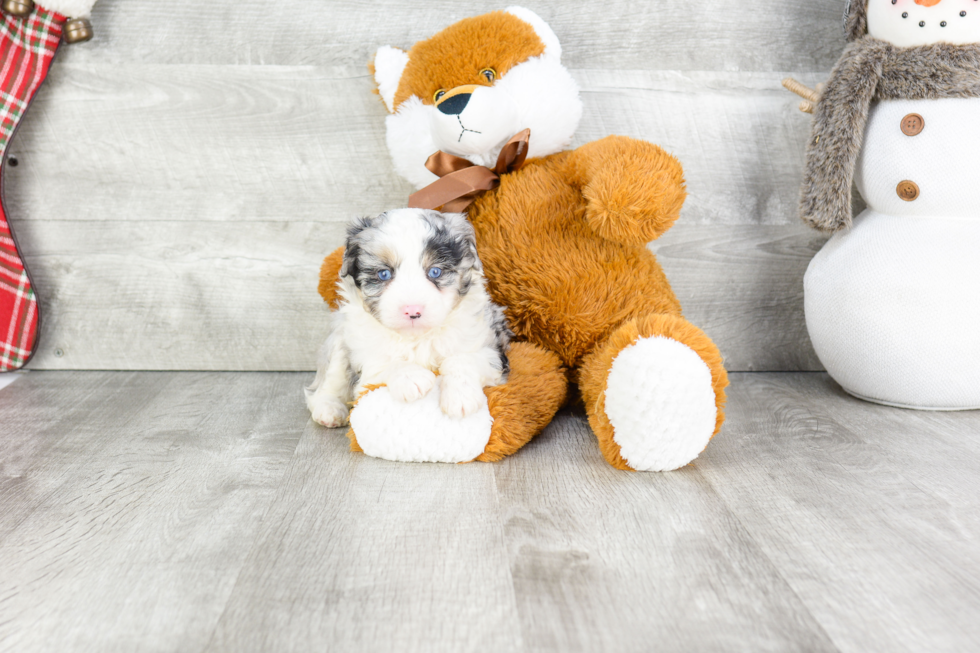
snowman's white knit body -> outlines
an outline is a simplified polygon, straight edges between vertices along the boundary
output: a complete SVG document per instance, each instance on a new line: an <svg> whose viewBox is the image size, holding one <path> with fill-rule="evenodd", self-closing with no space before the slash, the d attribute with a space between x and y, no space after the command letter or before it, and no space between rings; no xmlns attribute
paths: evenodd
<svg viewBox="0 0 980 653"><path fill-rule="evenodd" d="M847 229L837 232L810 263L804 280L806 324L818 356L832 377L849 393L875 402L919 409L951 410L980 409L980 97L952 97L926 100L893 99L879 101L871 107L854 173L855 184L869 207ZM903 48L944 42L960 45L980 42L980 4L972 0L866 0L868 35Z"/></svg>
<svg viewBox="0 0 980 653"><path fill-rule="evenodd" d="M805 278L805 310L808 330L819 358L833 378L849 393L880 403L926 409L980 409L980 141L980 99L884 100L872 108L855 174L856 185L869 208L856 218L851 229L836 233L811 262Z"/></svg>

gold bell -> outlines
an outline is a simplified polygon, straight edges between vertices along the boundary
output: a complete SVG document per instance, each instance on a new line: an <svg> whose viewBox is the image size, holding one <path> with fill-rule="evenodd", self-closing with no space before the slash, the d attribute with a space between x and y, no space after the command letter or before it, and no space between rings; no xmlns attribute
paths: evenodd
<svg viewBox="0 0 980 653"><path fill-rule="evenodd" d="M34 8L34 2L31 0L3 0L2 7L3 12L12 16L23 17L30 15Z"/></svg>
<svg viewBox="0 0 980 653"><path fill-rule="evenodd" d="M75 18L67 21L64 27L64 39L66 43L71 44L85 42L91 40L94 34L92 26L90 22L87 18Z"/></svg>

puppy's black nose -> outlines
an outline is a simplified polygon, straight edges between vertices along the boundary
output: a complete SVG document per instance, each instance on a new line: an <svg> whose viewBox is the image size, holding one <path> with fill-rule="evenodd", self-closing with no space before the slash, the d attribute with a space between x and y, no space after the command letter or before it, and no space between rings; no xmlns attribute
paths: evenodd
<svg viewBox="0 0 980 653"><path fill-rule="evenodd" d="M471 93L459 93L440 102L437 107L441 112L447 115L457 115L461 114L467 105L471 97Z"/></svg>

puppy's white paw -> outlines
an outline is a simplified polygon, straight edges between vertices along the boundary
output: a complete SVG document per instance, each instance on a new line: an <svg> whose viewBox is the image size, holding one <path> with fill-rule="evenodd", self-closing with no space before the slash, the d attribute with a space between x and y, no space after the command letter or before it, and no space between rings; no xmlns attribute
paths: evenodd
<svg viewBox="0 0 980 653"><path fill-rule="evenodd" d="M406 366L392 374L387 385L392 396L396 399L406 403L415 401L427 395L435 385L436 378L434 373L420 366L413 365Z"/></svg>
<svg viewBox="0 0 980 653"><path fill-rule="evenodd" d="M455 378L448 376L442 376L440 405L443 412L452 418L461 418L472 414L479 410L485 403L485 396L480 386L472 382L464 379Z"/></svg>
<svg viewBox="0 0 980 653"><path fill-rule="evenodd" d="M312 420L328 428L334 428L345 426L348 422L349 410L345 404L335 399L327 399L320 401L314 400L311 409Z"/></svg>

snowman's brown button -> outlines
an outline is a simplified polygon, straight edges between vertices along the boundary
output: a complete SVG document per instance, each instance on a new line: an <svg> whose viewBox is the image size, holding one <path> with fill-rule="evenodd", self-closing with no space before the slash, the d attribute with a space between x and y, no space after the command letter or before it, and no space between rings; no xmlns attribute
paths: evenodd
<svg viewBox="0 0 980 653"><path fill-rule="evenodd" d="M897 187L897 195L903 200L909 202L915 201L918 197L920 193L920 190L917 184L912 181L906 180L899 183Z"/></svg>
<svg viewBox="0 0 980 653"><path fill-rule="evenodd" d="M904 134L908 136L915 136L919 134L923 131L925 122L922 116L918 114L913 113L905 116L902 120L901 125L901 129Z"/></svg>

